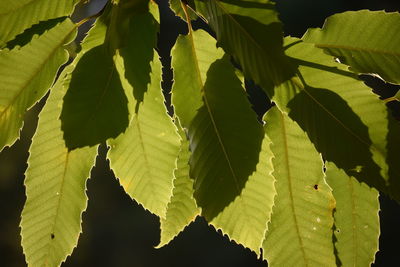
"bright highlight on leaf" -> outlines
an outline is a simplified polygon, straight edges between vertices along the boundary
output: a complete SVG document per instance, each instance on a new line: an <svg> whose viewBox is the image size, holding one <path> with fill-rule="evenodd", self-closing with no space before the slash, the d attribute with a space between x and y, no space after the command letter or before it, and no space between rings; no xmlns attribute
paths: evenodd
<svg viewBox="0 0 400 267"><path fill-rule="evenodd" d="M271 266L336 266L332 241L333 213L335 202L331 189L326 183L323 171L323 163L321 157L300 127L286 115L275 108L271 108L264 117L266 133L272 142L271 149L274 156L272 161L274 170L273 175L276 180L277 197L275 199L272 216L263 246L264 257Z"/></svg>
<svg viewBox="0 0 400 267"><path fill-rule="evenodd" d="M2 48L6 42L13 39L17 35L23 32L27 28L42 21L65 16L69 15L72 12L75 5L79 0L20 0L17 1L13 0L1 0L0 5L0 48Z"/></svg>
<svg viewBox="0 0 400 267"><path fill-rule="evenodd" d="M337 168L334 163L329 162L326 166L326 177L327 181L333 190L333 194L336 200L336 210L334 214L335 224L334 231L336 239L335 246L342 266L370 266L374 261L375 255L378 249L380 229L379 224L379 207L378 194L377 190L368 187L366 184L360 183L352 177L348 177L344 171Z"/></svg>
<svg viewBox="0 0 400 267"><path fill-rule="evenodd" d="M82 230L81 225L82 212L86 209L87 204L86 187L86 181L89 175L97 153L96 148L88 148L80 149L69 152L64 142L61 128L61 123L58 119L61 112L62 99L66 91L63 81L68 69L63 72L61 77L53 88L45 106L39 118L38 129L33 139L26 174L25 183L27 198L22 214L21 226L22 244L28 266L59 266L72 251L77 244L79 236Z"/></svg>
<svg viewBox="0 0 400 267"><path fill-rule="evenodd" d="M400 84L400 35L398 34L400 30L400 15L398 12L388 13L381 11L375 11L364 10L360 11L352 11L334 15L328 18L322 29L310 29L303 38L305 42L313 43L316 47L324 49L328 53L338 58L341 62L351 66L352 70L358 73L370 73L378 75L388 82Z"/></svg>
<svg viewBox="0 0 400 267"><path fill-rule="evenodd" d="M51 86L55 78L57 72L60 66L68 60L68 53L63 49L64 44L69 43L75 36L76 25L72 23L68 18L47 32L38 37L34 37L32 41L24 47L11 50L0 50L0 79L1 83L0 98L0 152L6 146L13 144L18 137L20 128L22 127L24 115L27 109L41 99Z"/></svg>

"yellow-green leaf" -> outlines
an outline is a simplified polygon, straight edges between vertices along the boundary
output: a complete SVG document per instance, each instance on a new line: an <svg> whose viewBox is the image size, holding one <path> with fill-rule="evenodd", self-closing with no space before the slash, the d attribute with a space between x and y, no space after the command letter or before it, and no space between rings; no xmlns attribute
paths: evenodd
<svg viewBox="0 0 400 267"><path fill-rule="evenodd" d="M193 181L190 177L189 172L189 160L190 156L189 145L186 135L183 129L179 129L181 139L181 146L177 162L177 167L174 172L175 177L174 182L174 187L172 196L170 202L167 207L166 217L161 219L161 239L158 247L161 247L167 244L183 230L189 224L194 221L196 217L200 214L200 210L197 206L195 199L193 197L194 190L193 189Z"/></svg>
<svg viewBox="0 0 400 267"><path fill-rule="evenodd" d="M273 175L276 180L276 188L277 194L269 227L265 237L263 247L264 257L268 262L270 266L336 266L332 239L333 213L335 202L331 189L326 183L323 171L323 162L321 157L300 127L286 115L273 107L264 117L266 133L272 143L271 147L274 157L272 161L274 170Z"/></svg>
<svg viewBox="0 0 400 267"><path fill-rule="evenodd" d="M39 22L51 19L70 15L71 14L76 3L80 1L80 0L21 0L16 1L14 0L0 0L0 48L3 47L6 42L13 39L17 35L21 33L26 29Z"/></svg>
<svg viewBox="0 0 400 267"><path fill-rule="evenodd" d="M203 30L191 31L189 35L180 35L172 51L172 66L174 73L174 82L172 90L172 102L174 106L175 114L178 116L183 127L187 128L196 114L198 108L202 107L201 95L207 76L207 71L212 63L223 56L223 50L216 47L216 40Z"/></svg>
<svg viewBox="0 0 400 267"><path fill-rule="evenodd" d="M176 161L180 148L180 139L176 127L167 113L164 103L164 98L161 91L161 64L156 53L151 66L151 81L147 91L144 95L143 102L139 104L137 112L132 115L130 125L126 131L114 140L109 140L110 149L108 157L110 160L110 166L126 192L146 209L162 218L165 218L168 204L172 195L174 174L176 166ZM131 110L135 110L136 102L131 98L129 104ZM123 68L122 64L118 64L116 68Z"/></svg>
<svg viewBox="0 0 400 267"><path fill-rule="evenodd" d="M312 44L304 43L300 40L295 38L286 38L287 47L286 54L292 57L293 63L299 66L297 75L283 84L275 90L276 94L273 99L277 103L278 107L296 121L307 134L309 138L326 160L333 162L350 176L354 176L358 180L389 194L396 200L400 201L400 183L398 178L400 174L400 166L398 162L398 153L389 151L394 147L398 146L399 142L389 136L400 136L400 128L387 109L383 101L353 73L347 70L347 67L334 61L333 57L329 56Z"/></svg>
<svg viewBox="0 0 400 267"><path fill-rule="evenodd" d="M58 70L61 65L67 61L68 55L63 46L75 37L76 26L71 20L67 19L39 37L34 37L32 41L27 45L21 48L17 47L12 50L0 50L0 79L1 83L0 92L0 151L5 146L11 145L18 138L20 128L22 127L24 115L27 109L37 102L48 90L54 81Z"/></svg>
<svg viewBox="0 0 400 267"><path fill-rule="evenodd" d="M354 177L350 177L342 170L336 167L334 163L328 162L326 165L326 177L328 184L332 187L334 196L336 200L336 209L334 214L335 226L335 235L336 239L335 246L339 260L343 266L370 266L374 261L375 255L378 250L380 229L379 220L379 195L378 191L367 186L366 184L358 182Z"/></svg>
<svg viewBox="0 0 400 267"><path fill-rule="evenodd" d="M335 14L327 19L322 29L310 29L302 39L306 42L314 43L316 47L324 49L328 53L338 58L341 62L351 66L352 70L358 73L368 73L376 74L385 80L392 83L400 84L400 36L398 33L400 30L400 15L398 12L388 13L384 11L376 11L363 10L359 11L350 11L339 14Z"/></svg>
<svg viewBox="0 0 400 267"><path fill-rule="evenodd" d="M26 174L25 184L27 199L22 214L21 227L22 245L28 266L59 266L72 252L78 241L78 237L81 232L81 221L82 213L86 208L87 204L86 187L86 181L88 177L96 155L96 148L86 148L69 152L64 142L59 118L62 104L62 99L66 91L62 81L69 69L66 69L52 90L46 104L39 117L38 129L33 139Z"/></svg>

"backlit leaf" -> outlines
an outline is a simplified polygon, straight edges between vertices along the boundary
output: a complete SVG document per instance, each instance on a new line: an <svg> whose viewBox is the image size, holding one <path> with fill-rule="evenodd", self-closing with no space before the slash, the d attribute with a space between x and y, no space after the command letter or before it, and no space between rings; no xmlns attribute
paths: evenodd
<svg viewBox="0 0 400 267"><path fill-rule="evenodd" d="M378 250L380 229L379 222L379 206L378 193L374 188L369 188L366 184L358 182L355 178L348 176L344 171L337 168L334 164L329 162L326 166L326 177L328 184L332 187L334 196L336 200L336 210L334 214L335 224L335 229L334 233L336 238L335 247L338 253L338 258L343 266L370 266L374 260L375 254Z"/></svg>
<svg viewBox="0 0 400 267"><path fill-rule="evenodd" d="M129 121L129 114L127 104L127 100L118 73L115 68L113 60L107 49L107 46L102 45L94 48L83 54L72 73L69 88L64 98L63 110L61 114L62 128L67 147L70 149L87 146L92 146L101 143L109 138L116 137L127 128Z"/></svg>
<svg viewBox="0 0 400 267"><path fill-rule="evenodd" d="M272 141L271 149L274 156L272 160L274 169L273 175L276 180L277 197L275 199L271 221L263 246L264 257L270 266L336 266L332 241L333 213L335 202L331 189L325 181L323 170L323 162L320 156L299 126L286 115L282 113L276 108L272 108L264 117L266 133Z"/></svg>
<svg viewBox="0 0 400 267"><path fill-rule="evenodd" d="M198 16L197 15L192 8L188 7L186 9L187 12L185 13L183 6L185 3L189 3L190 6L194 6L194 0L189 0L182 2L180 1L182 0L169 0L170 8L174 11L175 15L186 21L187 20L187 16L192 20L196 20Z"/></svg>
<svg viewBox="0 0 400 267"><path fill-rule="evenodd" d="M72 252L78 241L78 237L82 230L81 225L82 212L86 209L87 204L86 187L86 181L88 177L96 155L96 148L88 148L80 149L70 152L65 145L63 138L59 116L61 111L62 99L66 91L62 79L68 71L68 68L63 73L51 92L46 104L39 117L38 128L32 142L25 182L27 198L22 214L21 226L22 244L28 266L59 266Z"/></svg>
<svg viewBox="0 0 400 267"><path fill-rule="evenodd" d="M351 11L339 14L335 14L327 19L322 29L310 29L303 38L305 42L313 43L316 47L324 49L328 53L338 58L341 62L351 66L352 70L359 73L370 73L377 74L385 80L392 83L400 84L400 35L398 34L400 30L400 16L399 12L387 13L384 11L376 11L363 10L359 11Z"/></svg>
<svg viewBox="0 0 400 267"><path fill-rule="evenodd" d="M190 159L189 143L184 132L182 128L179 131L181 138L181 146L177 162L177 167L174 172L175 177L174 182L174 187L172 196L167 208L166 218L161 218L161 239L158 247L161 247L167 244L182 231L189 224L194 221L196 217L200 214L200 210L197 206L195 199L193 197L194 190L193 189L193 181L189 175L189 157Z"/></svg>
<svg viewBox="0 0 400 267"><path fill-rule="evenodd" d="M207 72L210 66L214 61L223 56L223 50L216 48L216 41L207 32L200 30L191 32L189 35L180 35L172 51L172 66L174 73L174 82L172 90L172 102L174 106L175 113L179 118L183 126L187 128L199 109L203 104L201 99L201 95L207 76Z"/></svg>
<svg viewBox="0 0 400 267"><path fill-rule="evenodd" d="M256 169L263 137L263 130L249 104L244 90L241 86L240 80L236 77L233 67L229 62L229 58L226 56L213 63L207 73L207 78L202 92L203 98L203 103L189 126L190 147L192 152L190 161L191 167L191 174L195 179L195 196L198 204L202 209L202 214L209 222L240 194L249 177Z"/></svg>
<svg viewBox="0 0 400 267"><path fill-rule="evenodd" d="M17 35L21 33L26 29L39 22L51 19L70 15L72 12L75 5L79 0L20 0L17 1L13 0L0 0L0 48L3 47L6 42L13 39Z"/></svg>
<svg viewBox="0 0 400 267"><path fill-rule="evenodd" d="M68 53L64 50L63 46L72 40L75 36L76 25L72 23L68 18L55 27L38 37L34 37L30 43L21 48L17 47L12 50L0 50L0 79L1 83L0 98L0 151L5 146L13 144L18 137L20 128L22 127L25 111L38 101L48 90L54 81L57 72L60 66L68 60Z"/></svg>
<svg viewBox="0 0 400 267"><path fill-rule="evenodd" d="M209 222L217 229L221 230L223 234L227 234L230 239L243 246L250 249L260 256L260 252L269 220L270 222L274 200L276 195L276 191L274 186L275 180L272 174L272 164L271 160L273 156L270 147L271 142L266 136L263 141L259 157L259 161L255 170L248 179L240 195L232 202L219 214Z"/></svg>
<svg viewBox="0 0 400 267"><path fill-rule="evenodd" d="M348 174L369 185L389 194L395 199L400 200L400 183L398 178L400 174L400 166L398 162L398 152L389 152L392 146L398 146L397 142L388 135L400 136L400 131L383 102L354 74L348 71L345 66L335 62L332 58L310 44L303 43L299 40L294 38L288 38L286 53L293 58L293 62L299 66L298 75L275 90L276 94L274 100L281 110L288 113L291 118L295 120L306 133L312 142L327 161L333 162Z"/></svg>
<svg viewBox="0 0 400 267"><path fill-rule="evenodd" d="M176 161L180 148L180 139L175 126L171 119L168 115L164 103L164 98L161 91L161 64L156 54L151 65L151 82L144 96L143 102L139 104L137 112L133 114L128 129L116 139L108 142L111 148L109 152L110 166L126 192L146 209L162 218L165 218L167 206L172 195L174 175L174 171L176 167ZM136 102L130 99L129 105L131 110L135 109ZM123 68L121 64L117 68Z"/></svg>
<svg viewBox="0 0 400 267"><path fill-rule="evenodd" d="M203 1L195 0L196 8L207 20L212 29L216 32L217 39L219 44L228 54L233 55L235 59L241 66L246 77L250 78L266 90L271 98L274 93L270 89L272 84L278 85L293 75L293 69L284 53L282 46L283 40L283 36L282 25L278 18L273 2L269 1L259 0L231 1L233 0L207 0Z"/></svg>

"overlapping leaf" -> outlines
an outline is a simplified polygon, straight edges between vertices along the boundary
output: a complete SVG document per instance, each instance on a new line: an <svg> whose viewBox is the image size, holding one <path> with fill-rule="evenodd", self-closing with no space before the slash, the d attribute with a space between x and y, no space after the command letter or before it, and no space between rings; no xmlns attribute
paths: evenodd
<svg viewBox="0 0 400 267"><path fill-rule="evenodd" d="M225 234L232 240L250 249L259 255L267 228L267 225L271 218L272 208L276 194L274 184L275 180L272 174L273 170L271 160L273 156L270 147L270 140L266 136L263 141L261 150L259 156L259 160L256 169L248 179L240 195L219 214L209 222L217 229L221 230Z"/></svg>
<svg viewBox="0 0 400 267"><path fill-rule="evenodd" d="M360 11L352 11L334 15L328 18L322 29L313 29L308 31L304 37L304 41L314 43L316 47L324 49L328 53L338 58L343 63L350 65L353 71L360 73L372 73L377 74L385 80L392 83L400 84L400 35L398 34L400 30L400 16L399 12L387 13L384 11L376 11L362 10Z"/></svg>
<svg viewBox="0 0 400 267"><path fill-rule="evenodd" d="M70 15L72 12L75 5L80 0L60 0L56 1L50 0L21 0L17 1L11 0L2 0L0 3L0 48L3 47L6 42L13 39L17 35L21 33L26 29L39 22L51 19Z"/></svg>
<svg viewBox="0 0 400 267"><path fill-rule="evenodd" d="M223 56L223 50L216 48L216 40L203 30L197 30L188 35L180 35L172 51L172 66L174 73L174 82L172 90L172 102L174 106L175 113L179 118L183 126L188 128L191 122L196 114L198 109L203 105L201 98L201 93L207 78L207 71L212 63Z"/></svg>
<svg viewBox="0 0 400 267"><path fill-rule="evenodd" d="M124 133L114 140L108 142L111 147L109 153L110 165L125 191L134 199L148 210L162 218L166 217L166 209L172 195L174 172L176 165L176 161L180 148L180 139L175 126L166 111L164 104L164 98L161 91L161 64L156 54L151 65L151 82L145 95L143 101L138 107L138 111L132 116L129 128ZM129 104L131 109L135 108L136 102L132 100Z"/></svg>
<svg viewBox="0 0 400 267"><path fill-rule="evenodd" d="M180 0L169 0L169 3L171 8L177 16L186 21L187 20L187 16L192 20L198 19L197 18L198 16L197 15L192 8L190 8L194 6L194 1L192 0L187 1L183 2ZM183 5L187 5L188 2L191 7L189 7L187 7L186 10L184 9Z"/></svg>
<svg viewBox="0 0 400 267"><path fill-rule="evenodd" d="M245 93L239 80L236 76L227 56L213 63L207 73L207 78L202 92L203 96L203 104L197 112L189 127L189 133L192 155L190 162L191 166L191 173L195 179L195 196L198 204L202 209L202 213L209 221L217 215L240 194L249 176L255 171L263 137L263 131L248 103Z"/></svg>
<svg viewBox="0 0 400 267"><path fill-rule="evenodd" d="M400 136L399 129L394 127L389 131L389 127L392 123L393 119L382 101L354 74L346 70L344 66L335 62L332 58L310 44L303 43L297 39L288 38L286 53L293 58L293 62L299 65L298 75L275 90L276 94L274 100L280 108L299 124L326 160L334 162L338 167L345 170L347 174L356 178L384 192L390 193L393 198L400 200L400 189L398 178L400 173L397 153L387 153L393 144L392 140L388 141L388 134Z"/></svg>
<svg viewBox="0 0 400 267"><path fill-rule="evenodd" d="M75 36L76 25L72 23L68 18L47 32L38 37L34 37L32 41L27 45L21 48L16 48L12 50L0 50L0 78L1 82L0 99L0 150L5 146L10 145L16 140L23 122L23 118L25 111L41 98L45 94L52 84L60 66L68 60L68 53L64 50L63 45L71 41Z"/></svg>
<svg viewBox="0 0 400 267"><path fill-rule="evenodd" d="M87 205L86 183L90 170L93 165L96 154L96 148L87 148L69 152L64 143L61 128L61 123L58 119L61 111L62 99L66 91L62 84L64 79L59 79L52 92L39 118L38 130L33 138L25 181L27 200L22 213L21 229L22 243L28 266L57 266L61 264L76 246L81 229L81 216Z"/></svg>
<svg viewBox="0 0 400 267"><path fill-rule="evenodd" d="M270 90L272 84L278 85L293 75L294 70L289 63L282 48L283 38L282 26L279 20L273 3L269 1L253 0L240 1L224 0L220 1L214 0L201 1L195 0L196 8L207 20L209 24L216 33L218 42L228 54L232 54L241 66L246 77L250 78L263 87L272 98L274 92Z"/></svg>
<svg viewBox="0 0 400 267"><path fill-rule="evenodd" d="M135 99L137 102L136 106L142 101L145 93L150 82L150 62L153 60L154 52L153 48L156 47L156 43L158 28L158 24L152 15L148 12L145 12L136 14L129 19L129 28L127 32L126 45L120 49L119 54L121 55L124 65L122 74L129 83L131 88L127 89L125 85L126 94L132 94L132 90Z"/></svg>
<svg viewBox="0 0 400 267"><path fill-rule="evenodd" d="M175 176L173 193L169 204L168 205L165 219L161 217L161 239L158 247L161 247L167 244L182 231L189 224L194 221L196 217L200 214L200 210L197 206L195 199L193 197L194 190L193 189L193 181L189 175L189 160L190 156L189 145L185 132L180 127L179 131L181 139L181 146L177 162L177 167L174 173Z"/></svg>
<svg viewBox="0 0 400 267"><path fill-rule="evenodd" d="M240 81L236 76L233 67L230 63L229 58L226 56L213 63L207 73L207 78L202 92L203 96L203 103L189 127L190 146L192 153L190 161L191 169L191 174L195 179L194 187L197 203L202 209L202 215L213 225L238 243L259 253L264 233L269 219L275 193L269 162L271 156L268 152L268 141L262 142L264 135L263 130L250 107Z"/></svg>
<svg viewBox="0 0 400 267"><path fill-rule="evenodd" d="M96 154L96 148L86 148L68 151L64 141L59 118L63 99L70 80L70 73L76 64L77 59L64 70L55 84L43 110L40 115L37 131L33 139L29 157L25 183L27 196L27 200L22 213L21 229L22 243L28 266L58 266L70 254L77 243L81 228L81 214L87 207L86 182ZM104 41L105 31L104 23L100 18L90 31L83 44L84 50L78 55L78 59L88 49Z"/></svg>
<svg viewBox="0 0 400 267"><path fill-rule="evenodd" d="M79 61L71 76L71 81L68 91L64 98L63 110L61 114L62 128L67 146L70 149L87 146L92 146L100 143L109 138L116 137L127 128L129 121L129 114L127 104L127 100L118 73L116 69L111 55L107 49L107 46L97 46L84 54Z"/></svg>
<svg viewBox="0 0 400 267"><path fill-rule="evenodd" d="M118 0L113 2L111 7L110 16L109 27L107 32L108 46L114 49L118 49L123 47L127 45L127 40L129 37L129 30L131 18L138 14L145 13L149 10L149 0Z"/></svg>
<svg viewBox="0 0 400 267"><path fill-rule="evenodd" d="M264 256L271 266L336 266L332 241L333 211L335 203L331 188L325 183L322 159L306 135L296 123L277 109L273 108L265 115L266 127L266 133L272 141L271 149L274 155L273 162L274 170L273 175L276 180L276 187L277 195L273 209L271 221L263 246Z"/></svg>
<svg viewBox="0 0 400 267"><path fill-rule="evenodd" d="M360 183L352 177L349 177L344 171L339 169L332 163L327 163L326 168L327 181L333 190L333 194L336 200L336 210L334 214L335 224L335 235L336 239L335 246L342 266L370 266L374 260L375 254L378 250L380 229L379 224L379 207L378 192L374 189L369 188L366 184Z"/></svg>

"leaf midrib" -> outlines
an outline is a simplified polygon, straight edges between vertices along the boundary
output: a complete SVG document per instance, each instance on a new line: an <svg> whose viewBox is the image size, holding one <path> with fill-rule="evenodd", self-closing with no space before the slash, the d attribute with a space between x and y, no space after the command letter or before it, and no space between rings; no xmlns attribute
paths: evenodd
<svg viewBox="0 0 400 267"><path fill-rule="evenodd" d="M56 195L58 196L56 207L56 211L54 217L54 223L51 228L52 228L50 233L54 235L55 235L55 227L59 218L59 211L61 204L61 198L63 197L63 193L65 184L65 179L67 175L67 171L68 167L70 152L66 151L62 176L59 189L61 189L60 190L56 192L60 194ZM50 253L51 247L54 247L54 244L55 240L53 239L47 244L46 248L46 252L47 251L44 257L46 262L51 258Z"/></svg>
<svg viewBox="0 0 400 267"><path fill-rule="evenodd" d="M218 129L215 122L213 114L211 110L208 102L207 97L204 91L204 82L202 81L200 69L198 62L199 62L195 47L193 36L193 32L190 31L189 36L191 43L191 51L196 63L195 67L198 79L197 80L203 96L205 105L213 126L214 132L215 132L224 155L227 162L234 181L238 196L241 193L240 189L237 176L233 169L230 158L227 153ZM249 215L245 207L243 211L245 217L251 219L254 217ZM243 207L248 205L244 199L241 197L238 199L243 203ZM259 248L262 244L263 240L261 238Z"/></svg>
<svg viewBox="0 0 400 267"><path fill-rule="evenodd" d="M292 186L292 178L290 166L289 153L287 137L287 132L286 128L284 115L280 112L278 112L282 122L281 124L282 126L282 133L285 153L284 153L287 172L288 187L289 191L290 201L290 208L292 209L292 213L296 231L300 247L306 266L308 266L308 260L306 254L305 249L302 238L301 237L298 220L297 219L294 196Z"/></svg>

